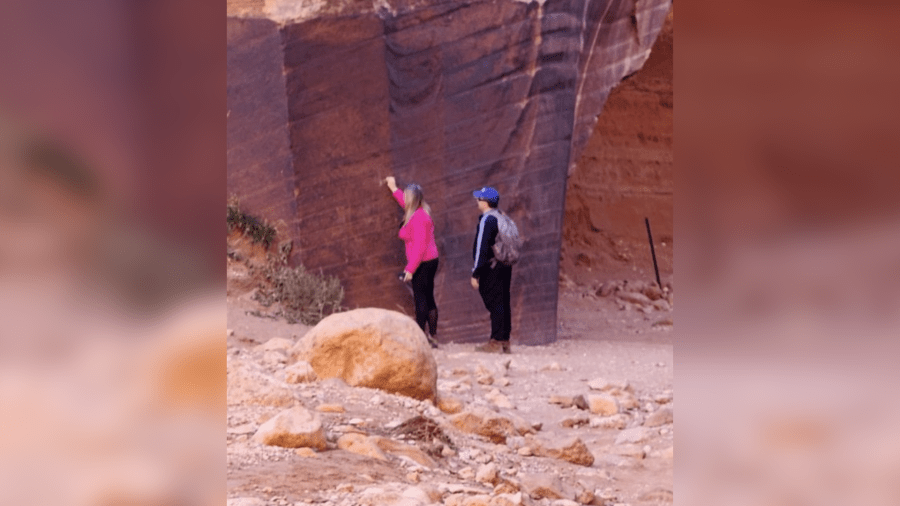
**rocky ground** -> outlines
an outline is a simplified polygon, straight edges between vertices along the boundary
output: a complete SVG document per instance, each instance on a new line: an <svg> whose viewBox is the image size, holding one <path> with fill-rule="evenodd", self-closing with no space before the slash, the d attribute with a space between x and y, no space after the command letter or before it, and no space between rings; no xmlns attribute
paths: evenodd
<svg viewBox="0 0 900 506"><path fill-rule="evenodd" d="M559 341L549 346L514 346L512 355L475 353L471 345L445 344L433 352L438 368L438 405L369 388L350 387L340 380L309 381L291 368L290 348L311 328L271 317L246 294L229 297L227 462L229 506L326 504L333 505L506 505L510 504L567 505L573 504L630 505L669 504L672 500L673 466L673 352L671 338L671 307L646 303L635 289L646 285L619 282L596 288L564 283L560 295ZM263 445L253 438L261 425L292 406L301 406L320 419L326 440L319 450ZM498 436L486 426L515 425L510 437Z"/></svg>
<svg viewBox="0 0 900 506"><path fill-rule="evenodd" d="M673 502L673 323L671 193L672 13L644 69L614 91L596 132L569 183L558 308L558 341L548 346L516 346L510 356L475 353L472 345L446 344L435 350L438 402L421 401L368 388L347 386L341 379L314 380L294 364L291 351L310 327L286 322L252 300L254 275L239 265L229 263L227 469L229 506L306 505L457 505L461 506L552 505L659 505ZM262 426L297 406L296 417L320 420L322 439L311 438L308 447L295 449L261 444L256 436ZM646 283L654 277L642 222L647 215L653 226L664 292Z"/></svg>

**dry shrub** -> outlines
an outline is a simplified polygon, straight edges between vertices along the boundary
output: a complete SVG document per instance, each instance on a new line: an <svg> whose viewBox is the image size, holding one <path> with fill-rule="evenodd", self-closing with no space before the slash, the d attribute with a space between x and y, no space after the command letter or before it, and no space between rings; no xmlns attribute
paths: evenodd
<svg viewBox="0 0 900 506"><path fill-rule="evenodd" d="M269 289L259 291L259 300L267 305L277 301L281 306L283 316L291 323L300 322L307 325L315 325L327 315L341 310L344 292L339 280L335 277L307 271L303 265L292 268L285 265L269 267L266 274Z"/></svg>

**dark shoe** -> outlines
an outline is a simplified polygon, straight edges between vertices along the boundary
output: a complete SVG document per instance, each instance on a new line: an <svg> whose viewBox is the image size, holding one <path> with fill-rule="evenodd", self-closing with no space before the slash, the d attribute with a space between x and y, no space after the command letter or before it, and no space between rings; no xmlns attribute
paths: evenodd
<svg viewBox="0 0 900 506"><path fill-rule="evenodd" d="M475 346L474 350L478 352L493 353L499 353L503 352L504 347L500 341L490 339L487 343L480 345ZM508 349L508 342L506 345L506 349Z"/></svg>
<svg viewBox="0 0 900 506"><path fill-rule="evenodd" d="M438 348L438 343L436 339L432 336L426 335L426 338L431 348L436 349Z"/></svg>
<svg viewBox="0 0 900 506"><path fill-rule="evenodd" d="M511 354L511 350L509 341L501 341L500 343L501 345L503 355L504 354Z"/></svg>

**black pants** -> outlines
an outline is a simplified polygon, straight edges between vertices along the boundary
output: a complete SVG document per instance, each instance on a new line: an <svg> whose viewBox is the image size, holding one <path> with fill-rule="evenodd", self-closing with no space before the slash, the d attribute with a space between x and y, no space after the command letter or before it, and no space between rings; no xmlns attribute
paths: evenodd
<svg viewBox="0 0 900 506"><path fill-rule="evenodd" d="M479 291L486 308L490 312L491 324L491 339L499 341L509 341L511 330L511 305L510 294L512 267L499 263L492 269L486 269L479 279Z"/></svg>
<svg viewBox="0 0 900 506"><path fill-rule="evenodd" d="M437 330L438 311L434 297L434 280L438 266L438 258L421 263L414 273L411 281L415 303L416 323L425 331L426 320L429 327L429 334L435 337Z"/></svg>

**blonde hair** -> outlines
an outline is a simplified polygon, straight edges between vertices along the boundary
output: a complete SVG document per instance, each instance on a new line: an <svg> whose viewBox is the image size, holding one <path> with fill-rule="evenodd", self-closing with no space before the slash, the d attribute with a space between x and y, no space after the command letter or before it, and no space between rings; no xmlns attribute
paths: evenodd
<svg viewBox="0 0 900 506"><path fill-rule="evenodd" d="M424 198L422 190L420 186L416 184L409 184L404 191L404 217L402 226L406 226L417 209L423 208L428 215L431 216L431 209L429 205L424 202Z"/></svg>

